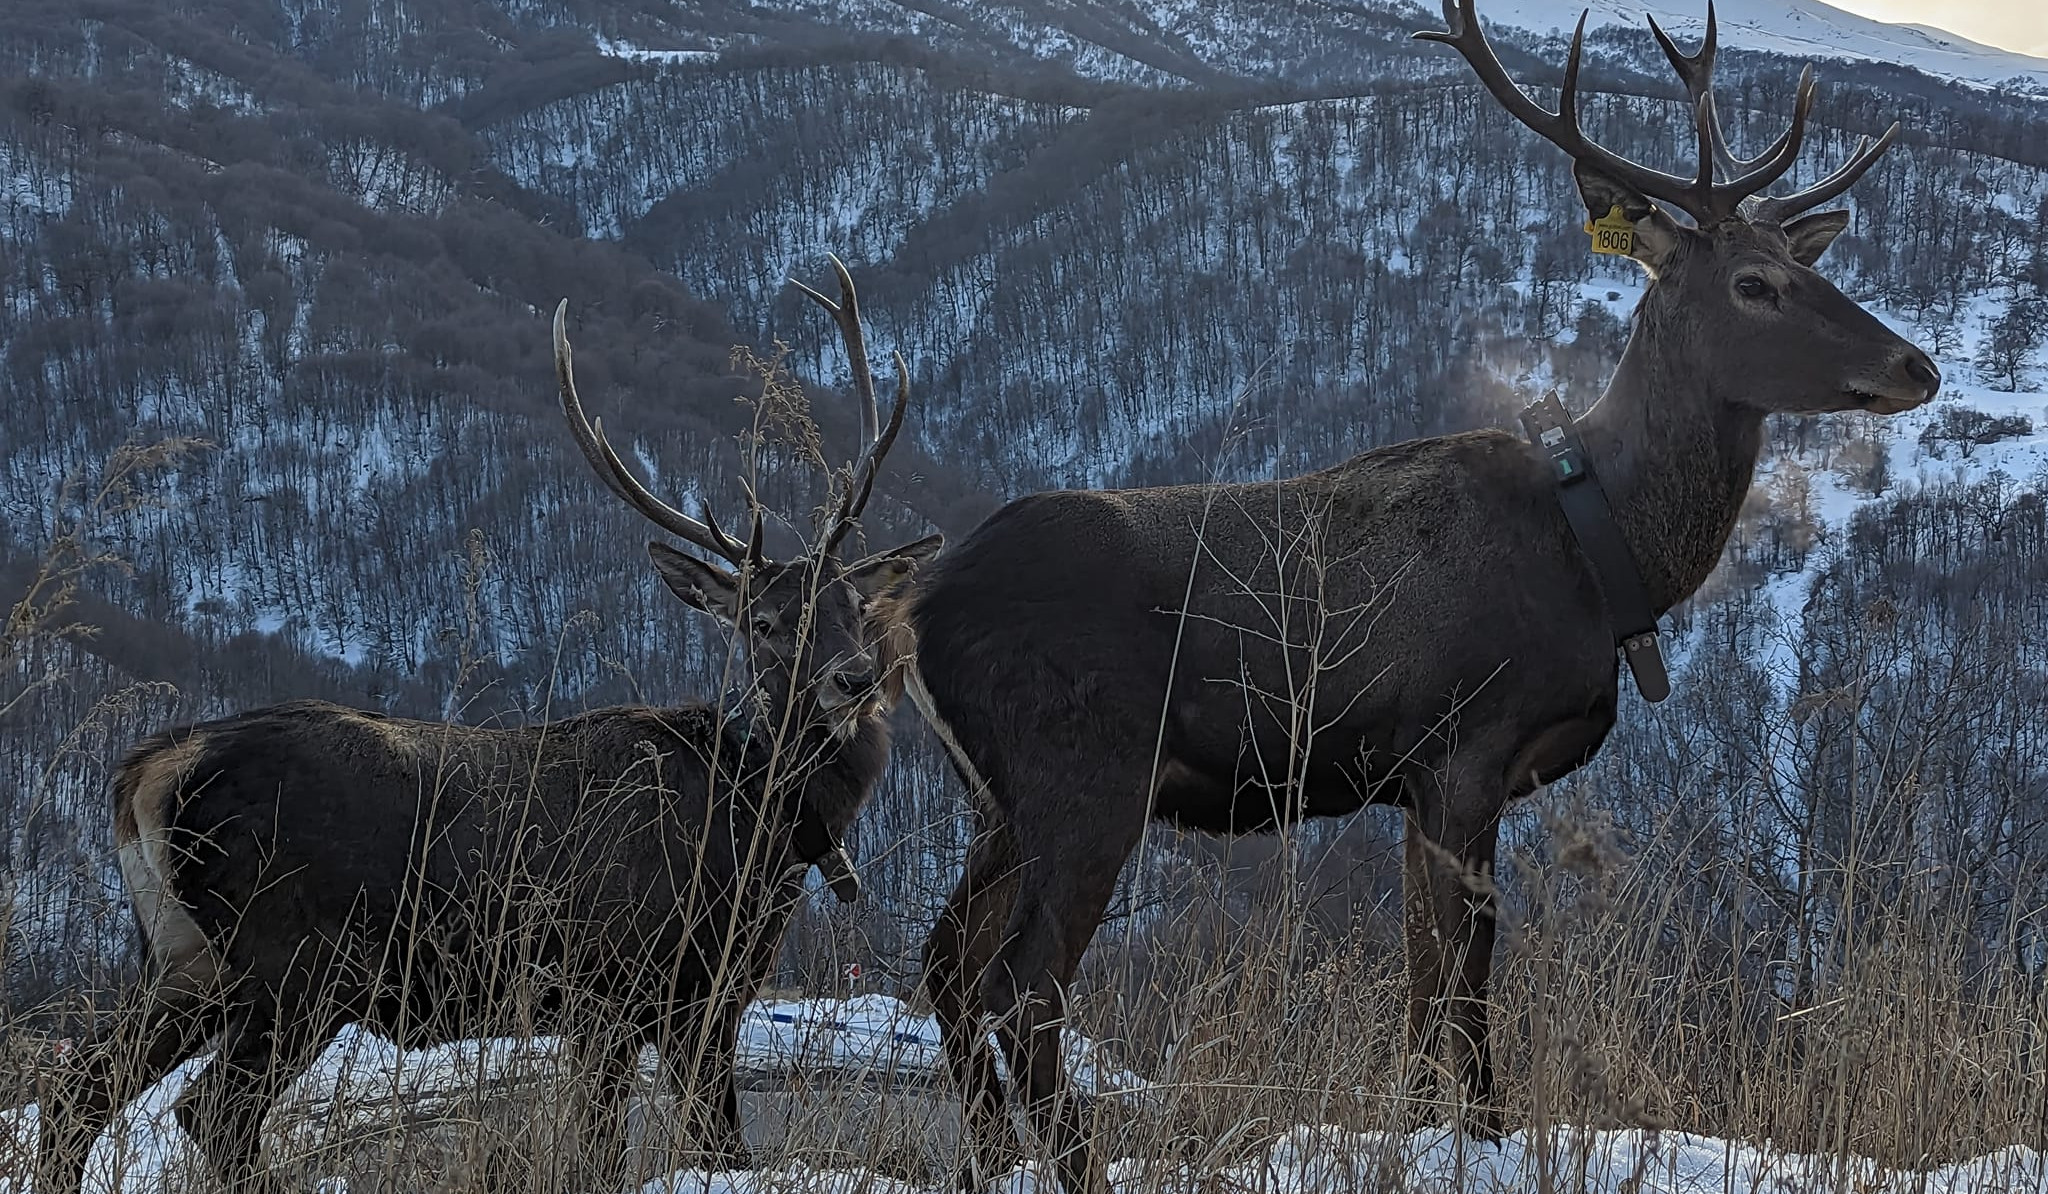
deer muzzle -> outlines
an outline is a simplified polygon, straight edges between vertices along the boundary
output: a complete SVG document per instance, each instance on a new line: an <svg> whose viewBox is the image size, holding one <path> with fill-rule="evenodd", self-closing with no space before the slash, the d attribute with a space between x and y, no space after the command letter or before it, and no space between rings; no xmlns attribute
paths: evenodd
<svg viewBox="0 0 2048 1194"><path fill-rule="evenodd" d="M875 712L881 699L881 689L873 668L863 659L828 671L819 682L816 689L820 711L832 719L834 733L841 738L850 737L860 718Z"/></svg>
<svg viewBox="0 0 2048 1194"><path fill-rule="evenodd" d="M1932 400L1939 391L1942 375L1930 357L1918 348L1907 345L1891 362L1881 376L1856 380L1844 387L1858 408L1880 415L1891 415L1917 408Z"/></svg>

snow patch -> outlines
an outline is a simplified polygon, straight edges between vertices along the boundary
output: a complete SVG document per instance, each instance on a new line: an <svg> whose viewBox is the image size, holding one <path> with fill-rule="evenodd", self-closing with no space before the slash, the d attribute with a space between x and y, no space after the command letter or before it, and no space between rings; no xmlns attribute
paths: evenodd
<svg viewBox="0 0 2048 1194"><path fill-rule="evenodd" d="M902 1001L883 995L867 995L845 1000L823 999L760 1002L750 1007L740 1027L739 1052L741 1068L800 1072L824 1070L861 1075L867 1074L940 1076L944 1067L939 1028L933 1016L914 1014ZM1100 1043L1072 1031L1061 1034L1069 1080L1078 1088L1101 1096L1143 1092L1148 1084L1136 1074L1106 1062ZM998 1070L1006 1069L998 1051Z"/></svg>
<svg viewBox="0 0 2048 1194"><path fill-rule="evenodd" d="M336 1130L359 1130L388 1120L390 1108L428 1109L468 1093L552 1072L565 1054L558 1037L474 1039L409 1051L354 1024L345 1029L278 1101L297 1112L286 1131L305 1146ZM936 1022L886 995L760 1002L750 1005L739 1030L738 1065L744 1071L939 1081L945 1067ZM87 1164L86 1194L151 1194L164 1188L167 1176L201 1163L195 1148L176 1121L172 1107L184 1088L212 1059L209 1053L184 1062L122 1111L94 1145ZM1062 1034L1071 1079L1077 1087L1107 1096L1145 1091L1144 1079L1104 1061L1100 1044L1077 1033ZM829 1189L842 1176L820 1175L825 1184L794 1187L768 1175L699 1175L694 1185L688 1172L666 1180L688 1190ZM28 1160L36 1149L38 1108L31 1105L0 1113L0 1157ZM0 1173L0 1194L31 1194L27 1179ZM640 1072L649 1079L658 1071L651 1054L642 1054ZM857 1189L880 1189L862 1174Z"/></svg>
<svg viewBox="0 0 2048 1194"><path fill-rule="evenodd" d="M1866 1194L2022 1194L2048 1191L2048 1158L2028 1147L2010 1146L1973 1159L1921 1171L1888 1169L1864 1157L1785 1153L1762 1145L1686 1133L1636 1129L1599 1131L1567 1126L1546 1132L1519 1131L1495 1143L1484 1143L1438 1128L1411 1133L1355 1132L1324 1125L1297 1125L1248 1160L1205 1173L1188 1166L1134 1159L1114 1161L1108 1171L1115 1194L1196 1194L1217 1190L1257 1191L1261 1194L1324 1194L1395 1189L1411 1194L1528 1194L1564 1188L1579 1194L1776 1194L1794 1190L1847 1189ZM642 1186L640 1194L780 1194L792 1191L856 1194L940 1194L948 1187L921 1188L859 1170L825 1170L796 1164L751 1172L681 1170ZM120 1171L104 1167L114 1156L103 1138L84 1189L135 1194L162 1189L180 1142L165 1110L160 1121L130 1124ZM1057 1186L1026 1165L995 1184L1001 1194L1051 1194ZM12 1133L25 1155L35 1136L35 1108L0 1113L0 1139ZM143 1101L166 1110L183 1078L173 1087L169 1079ZM0 1176L0 1194L30 1194L25 1179ZM345 1194L349 1186L337 1177L317 1185L322 1194Z"/></svg>
<svg viewBox="0 0 2048 1194"><path fill-rule="evenodd" d="M669 64L715 62L721 53L714 49L650 49L599 35L595 39L598 50L605 55L629 61Z"/></svg>
<svg viewBox="0 0 2048 1194"><path fill-rule="evenodd" d="M24 239L34 223L46 218L60 217L69 211L73 201L73 182L68 172L53 165L23 146L0 139L0 239L15 241Z"/></svg>

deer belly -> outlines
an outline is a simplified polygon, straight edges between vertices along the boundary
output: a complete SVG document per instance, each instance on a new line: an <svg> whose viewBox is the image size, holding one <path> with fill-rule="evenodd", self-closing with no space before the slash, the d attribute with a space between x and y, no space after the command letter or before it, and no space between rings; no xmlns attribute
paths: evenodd
<svg viewBox="0 0 2048 1194"><path fill-rule="evenodd" d="M1225 834L1265 832L1278 827L1287 817L1263 788L1242 783L1237 777L1203 770L1176 759L1162 767L1155 791L1153 817L1186 829Z"/></svg>
<svg viewBox="0 0 2048 1194"><path fill-rule="evenodd" d="M1174 757L1160 769L1153 809L1154 817L1185 828L1225 834L1269 832L1307 817L1345 816L1371 802L1373 789L1330 761L1315 756L1296 761L1291 772L1284 752L1279 752L1273 774L1241 768L1233 772Z"/></svg>

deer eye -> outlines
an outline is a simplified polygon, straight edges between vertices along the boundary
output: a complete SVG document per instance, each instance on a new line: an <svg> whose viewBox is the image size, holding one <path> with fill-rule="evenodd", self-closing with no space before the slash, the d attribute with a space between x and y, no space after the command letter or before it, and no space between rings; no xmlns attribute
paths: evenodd
<svg viewBox="0 0 2048 1194"><path fill-rule="evenodd" d="M766 615L757 615L751 621L751 627L754 634L765 637L772 634L776 624L773 617Z"/></svg>
<svg viewBox="0 0 2048 1194"><path fill-rule="evenodd" d="M1736 291L1745 298L1758 299L1773 297L1775 292L1769 283L1760 277L1753 275L1748 275L1738 279L1735 284Z"/></svg>

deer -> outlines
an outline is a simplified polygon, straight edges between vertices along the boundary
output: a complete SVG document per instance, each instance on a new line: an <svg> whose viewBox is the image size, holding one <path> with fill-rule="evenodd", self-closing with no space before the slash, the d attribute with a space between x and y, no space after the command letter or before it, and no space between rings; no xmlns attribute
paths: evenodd
<svg viewBox="0 0 2048 1194"><path fill-rule="evenodd" d="M1566 520L1552 466L1536 445L1503 430L1475 430L1381 446L1309 473L1265 481L1031 493L999 507L917 578L907 614L916 654L909 689L970 791L975 830L963 869L924 946L922 978L965 1109L964 1189L976 1189L1023 1159L1005 1099L1018 1100L1039 1155L1068 1191L1104 1189L1104 1171L1086 1143L1084 1102L1067 1089L1058 1044L1071 983L1131 855L1153 821L1219 834L1258 832L1381 803L1402 809L1407 1010L1401 1088L1415 1107L1440 1107L1438 1081L1455 1082L1450 1113L1482 1139L1503 1130L1489 1047L1488 987L1497 921L1490 876L1504 808L1592 760L1619 716L1619 669L1611 596ZM1699 154L1696 172L1666 174L1592 142L1578 119L1584 17L1572 41L1554 113L1512 80L1481 31L1473 0L1444 0L1445 29L1415 35L1452 46L1513 118L1566 153L1589 220L1621 212L1647 283L1618 367L1577 426L1656 617L1689 598L1717 564L1756 472L1766 417L1857 411L1889 416L1929 402L1942 380L1934 362L1823 278L1814 264L1851 219L1846 210L1813 210L1845 193L1890 147L1898 128L1858 143L1845 164L1794 194L1764 195L1795 163L1814 96L1811 67L1801 76L1789 129L1756 158L1735 157L1712 100L1714 24L1690 56L1652 24L1688 92ZM1009 1068L1007 1089L996 1067L989 1026Z"/></svg>
<svg viewBox="0 0 2048 1194"><path fill-rule="evenodd" d="M283 1089L351 1022L415 1049L481 1034L563 1036L588 1074L576 1129L599 1187L624 1180L624 1107L644 1045L655 1046L675 1092L694 1096L684 1119L701 1155L718 1168L747 1168L735 1077L736 1034L745 1007L763 984L814 866L844 900L858 891L840 842L886 768L889 708L901 694L901 661L888 655L900 588L944 543L937 534L850 561L841 556L910 405L908 372L899 353L895 407L882 425L854 286L836 257L838 300L795 282L835 320L852 366L864 443L812 548L791 559L767 557L762 504L748 490L751 530L746 542L655 497L625 463L577 397L563 301L553 316L553 346L561 409L578 449L607 489L656 527L700 550L702 558L655 540L646 547L656 575L689 607L733 629L744 691L739 701L607 708L510 729L416 721L311 700L281 704L153 734L126 754L113 781L114 847L145 950L145 979L124 995L121 1014L59 1074L43 1104L38 1191L76 1192L90 1145L118 1107L211 1042L214 1057L178 1098L174 1115L228 1190L279 1189L260 1161L259 1125Z"/></svg>

